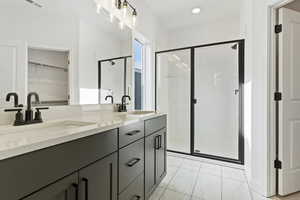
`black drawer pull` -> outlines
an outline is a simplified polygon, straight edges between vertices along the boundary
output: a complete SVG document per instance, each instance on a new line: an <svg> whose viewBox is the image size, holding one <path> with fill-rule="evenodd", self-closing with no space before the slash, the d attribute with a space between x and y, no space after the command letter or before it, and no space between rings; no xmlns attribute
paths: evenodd
<svg viewBox="0 0 300 200"><path fill-rule="evenodd" d="M141 159L139 158L135 158L131 160L127 163L125 164L129 167L132 167L138 163L138 161L139 163Z"/></svg>
<svg viewBox="0 0 300 200"><path fill-rule="evenodd" d="M138 130L133 130L135 131L132 131L128 133L125 134L128 136L133 136L138 134L142 131Z"/></svg>
<svg viewBox="0 0 300 200"><path fill-rule="evenodd" d="M154 148L157 150L159 150L159 135L157 135L156 137L155 135L154 142Z"/></svg>
<svg viewBox="0 0 300 200"><path fill-rule="evenodd" d="M78 200L78 195L79 189L78 184L74 183L73 182L72 187L76 188L75 189L75 200Z"/></svg>
<svg viewBox="0 0 300 200"><path fill-rule="evenodd" d="M82 178L82 180L85 184L85 200L88 200L90 198L88 196L89 192L88 187L89 189L88 184L88 179L86 178Z"/></svg>
<svg viewBox="0 0 300 200"><path fill-rule="evenodd" d="M159 149L163 148L162 147L162 135L159 135Z"/></svg>
<svg viewBox="0 0 300 200"><path fill-rule="evenodd" d="M130 200L140 200L141 198L141 196L137 195L136 195Z"/></svg>

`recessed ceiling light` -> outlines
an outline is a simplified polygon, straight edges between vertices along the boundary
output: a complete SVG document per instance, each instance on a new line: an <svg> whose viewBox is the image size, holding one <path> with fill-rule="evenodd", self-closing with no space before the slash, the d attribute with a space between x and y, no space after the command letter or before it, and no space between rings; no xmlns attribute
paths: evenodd
<svg viewBox="0 0 300 200"><path fill-rule="evenodd" d="M197 8L193 8L192 11L193 14L199 14L201 10L200 8L196 7Z"/></svg>

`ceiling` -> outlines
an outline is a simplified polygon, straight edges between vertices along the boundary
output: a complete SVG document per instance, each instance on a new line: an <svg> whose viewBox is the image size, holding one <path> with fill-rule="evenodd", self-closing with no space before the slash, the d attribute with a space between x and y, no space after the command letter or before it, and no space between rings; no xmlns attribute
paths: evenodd
<svg viewBox="0 0 300 200"><path fill-rule="evenodd" d="M157 17L162 24L168 29L175 29L194 25L198 25L202 23L206 23L215 21L226 18L240 17L241 0L179 0L146 0L152 11ZM193 7L198 7L202 10L199 15L192 15L191 11Z"/></svg>
<svg viewBox="0 0 300 200"><path fill-rule="evenodd" d="M287 8L292 9L296 11L300 11L300 0L296 0L290 3L285 6Z"/></svg>

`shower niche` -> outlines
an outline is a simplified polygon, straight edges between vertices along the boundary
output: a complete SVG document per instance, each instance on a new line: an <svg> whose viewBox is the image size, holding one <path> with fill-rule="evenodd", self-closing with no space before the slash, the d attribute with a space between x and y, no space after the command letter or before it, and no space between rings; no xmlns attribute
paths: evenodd
<svg viewBox="0 0 300 200"><path fill-rule="evenodd" d="M55 106L58 105L68 105L69 103L69 51L55 50L36 48L28 48L28 92L37 92L40 97L40 101L39 105Z"/></svg>

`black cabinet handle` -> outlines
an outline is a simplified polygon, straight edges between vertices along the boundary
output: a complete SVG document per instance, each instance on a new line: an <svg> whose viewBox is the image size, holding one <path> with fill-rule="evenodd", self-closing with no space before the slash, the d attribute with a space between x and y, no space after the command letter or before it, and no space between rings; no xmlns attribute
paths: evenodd
<svg viewBox="0 0 300 200"><path fill-rule="evenodd" d="M137 195L136 195L130 200L140 200L141 198L141 196Z"/></svg>
<svg viewBox="0 0 300 200"><path fill-rule="evenodd" d="M161 148L161 135L158 135L158 150L162 149Z"/></svg>
<svg viewBox="0 0 300 200"><path fill-rule="evenodd" d="M156 137L155 135L154 144L154 148L157 150L159 150L160 146L159 148L159 135L157 135Z"/></svg>
<svg viewBox="0 0 300 200"><path fill-rule="evenodd" d="M141 159L139 158L135 158L131 160L127 163L125 164L129 167L132 167L138 163L138 161L139 163Z"/></svg>
<svg viewBox="0 0 300 200"><path fill-rule="evenodd" d="M74 183L73 182L72 187L74 187L75 191L75 200L78 200L78 196L79 188L78 184Z"/></svg>
<svg viewBox="0 0 300 200"><path fill-rule="evenodd" d="M88 184L89 183L87 178L82 178L83 183L84 181L85 187L85 200L88 200L90 198L88 196L89 192L88 187L89 189Z"/></svg>
<svg viewBox="0 0 300 200"><path fill-rule="evenodd" d="M125 134L128 136L133 136L138 134L142 131L138 130L133 130L135 131L132 131L128 133Z"/></svg>

